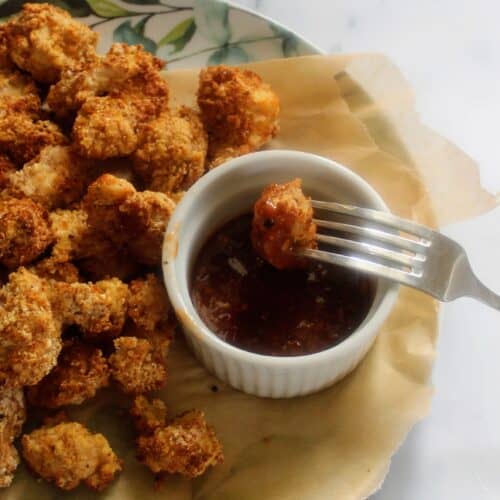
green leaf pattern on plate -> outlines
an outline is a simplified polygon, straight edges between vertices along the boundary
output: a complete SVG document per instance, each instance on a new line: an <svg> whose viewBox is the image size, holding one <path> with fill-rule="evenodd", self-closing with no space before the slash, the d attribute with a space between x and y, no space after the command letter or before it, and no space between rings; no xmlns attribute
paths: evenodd
<svg viewBox="0 0 500 500"><path fill-rule="evenodd" d="M101 48L106 49L111 42L125 42L131 44L141 44L150 52L166 59L173 63L180 61L195 61L199 64L233 64L242 63L252 60L254 51L260 52L256 44L268 44L273 57L289 57L312 53L293 33L271 22L261 21L261 32L255 36L250 36L242 30L239 22L237 9L219 0L50 0L51 3L67 10L75 17L84 18L83 21L104 34L105 40ZM20 0L0 1L0 21L6 19L20 10L24 2ZM45 0L30 0L38 3Z"/></svg>

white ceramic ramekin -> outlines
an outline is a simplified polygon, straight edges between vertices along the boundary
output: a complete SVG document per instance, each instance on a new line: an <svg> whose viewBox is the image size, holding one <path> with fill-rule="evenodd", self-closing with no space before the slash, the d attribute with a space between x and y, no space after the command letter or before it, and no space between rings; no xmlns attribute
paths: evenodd
<svg viewBox="0 0 500 500"><path fill-rule="evenodd" d="M355 368L370 348L382 324L391 310L398 293L398 286L382 280L378 281L374 303L367 317L357 330L341 343L331 348L315 354L292 357L276 357L252 353L227 344L208 329L197 314L190 297L190 281L193 264L200 248L209 236L224 223L241 214L249 212L266 184L286 182L296 177L302 178L304 192L316 199L348 203L388 211L387 207L378 194L360 177L337 163L315 155L292 151L265 151L242 156L216 168L204 176L187 192L171 217L167 230L163 249L164 277L169 296L192 350L210 372L237 389L263 397L282 398L310 394L333 384Z"/></svg>

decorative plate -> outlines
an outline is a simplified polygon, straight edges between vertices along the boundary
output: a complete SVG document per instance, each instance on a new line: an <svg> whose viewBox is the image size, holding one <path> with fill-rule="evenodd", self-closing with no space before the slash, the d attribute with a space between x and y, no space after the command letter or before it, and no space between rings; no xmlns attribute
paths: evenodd
<svg viewBox="0 0 500 500"><path fill-rule="evenodd" d="M168 61L170 68L195 67L225 63L235 64L258 60L322 53L318 48L279 24L254 13L218 0L54 0L48 2L66 9L75 17L94 28L100 35L99 52L104 53L113 42L125 42L131 44L142 44L147 50ZM23 2L19 0L0 0L0 17L3 21L21 9Z"/></svg>

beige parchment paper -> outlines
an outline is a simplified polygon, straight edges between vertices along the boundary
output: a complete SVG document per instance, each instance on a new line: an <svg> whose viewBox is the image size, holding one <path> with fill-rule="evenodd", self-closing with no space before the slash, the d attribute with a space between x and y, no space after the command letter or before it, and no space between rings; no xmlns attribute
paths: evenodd
<svg viewBox="0 0 500 500"><path fill-rule="evenodd" d="M206 372L187 350L182 338L178 338L169 356L170 380L162 395L173 414L196 406L203 409L224 444L226 462L195 481L169 478L160 491L154 491L152 474L135 461L132 430L126 414L127 402L105 392L89 405L69 411L72 416L105 434L125 463L121 478L101 496L115 499L139 499L294 500L359 499L367 497L380 486L388 470L391 458L413 425L427 414L432 394L429 379L435 354L439 310L435 301L416 291L404 289L391 315L381 330L376 343L358 369L334 387L312 396L288 400L269 400L256 398L231 389ZM411 89L391 62L378 55L354 55L350 56L316 56L248 64L273 86L282 101L281 131L269 147L295 149L317 153L341 162L361 175L377 189L394 212L431 226L459 220L486 211L495 205L495 198L480 187L478 168L463 152L421 124L415 111ZM83 488L66 495L41 482L37 482L21 467L13 485L0 498L95 498ZM176 104L194 104L197 79L197 71L185 70L167 73Z"/></svg>

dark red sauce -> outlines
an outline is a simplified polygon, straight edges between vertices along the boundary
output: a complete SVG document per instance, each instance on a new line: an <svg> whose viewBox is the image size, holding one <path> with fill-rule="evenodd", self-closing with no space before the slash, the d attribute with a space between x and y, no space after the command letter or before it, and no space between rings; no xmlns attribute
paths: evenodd
<svg viewBox="0 0 500 500"><path fill-rule="evenodd" d="M268 355L291 356L315 353L336 345L350 335L364 320L373 302L375 288L373 279L343 268L313 264L308 269L288 270L277 270L258 256L253 249L250 238L252 215L248 213L227 223L208 239L198 255L193 272L191 294L194 305L205 324L223 340L244 350Z"/></svg>

